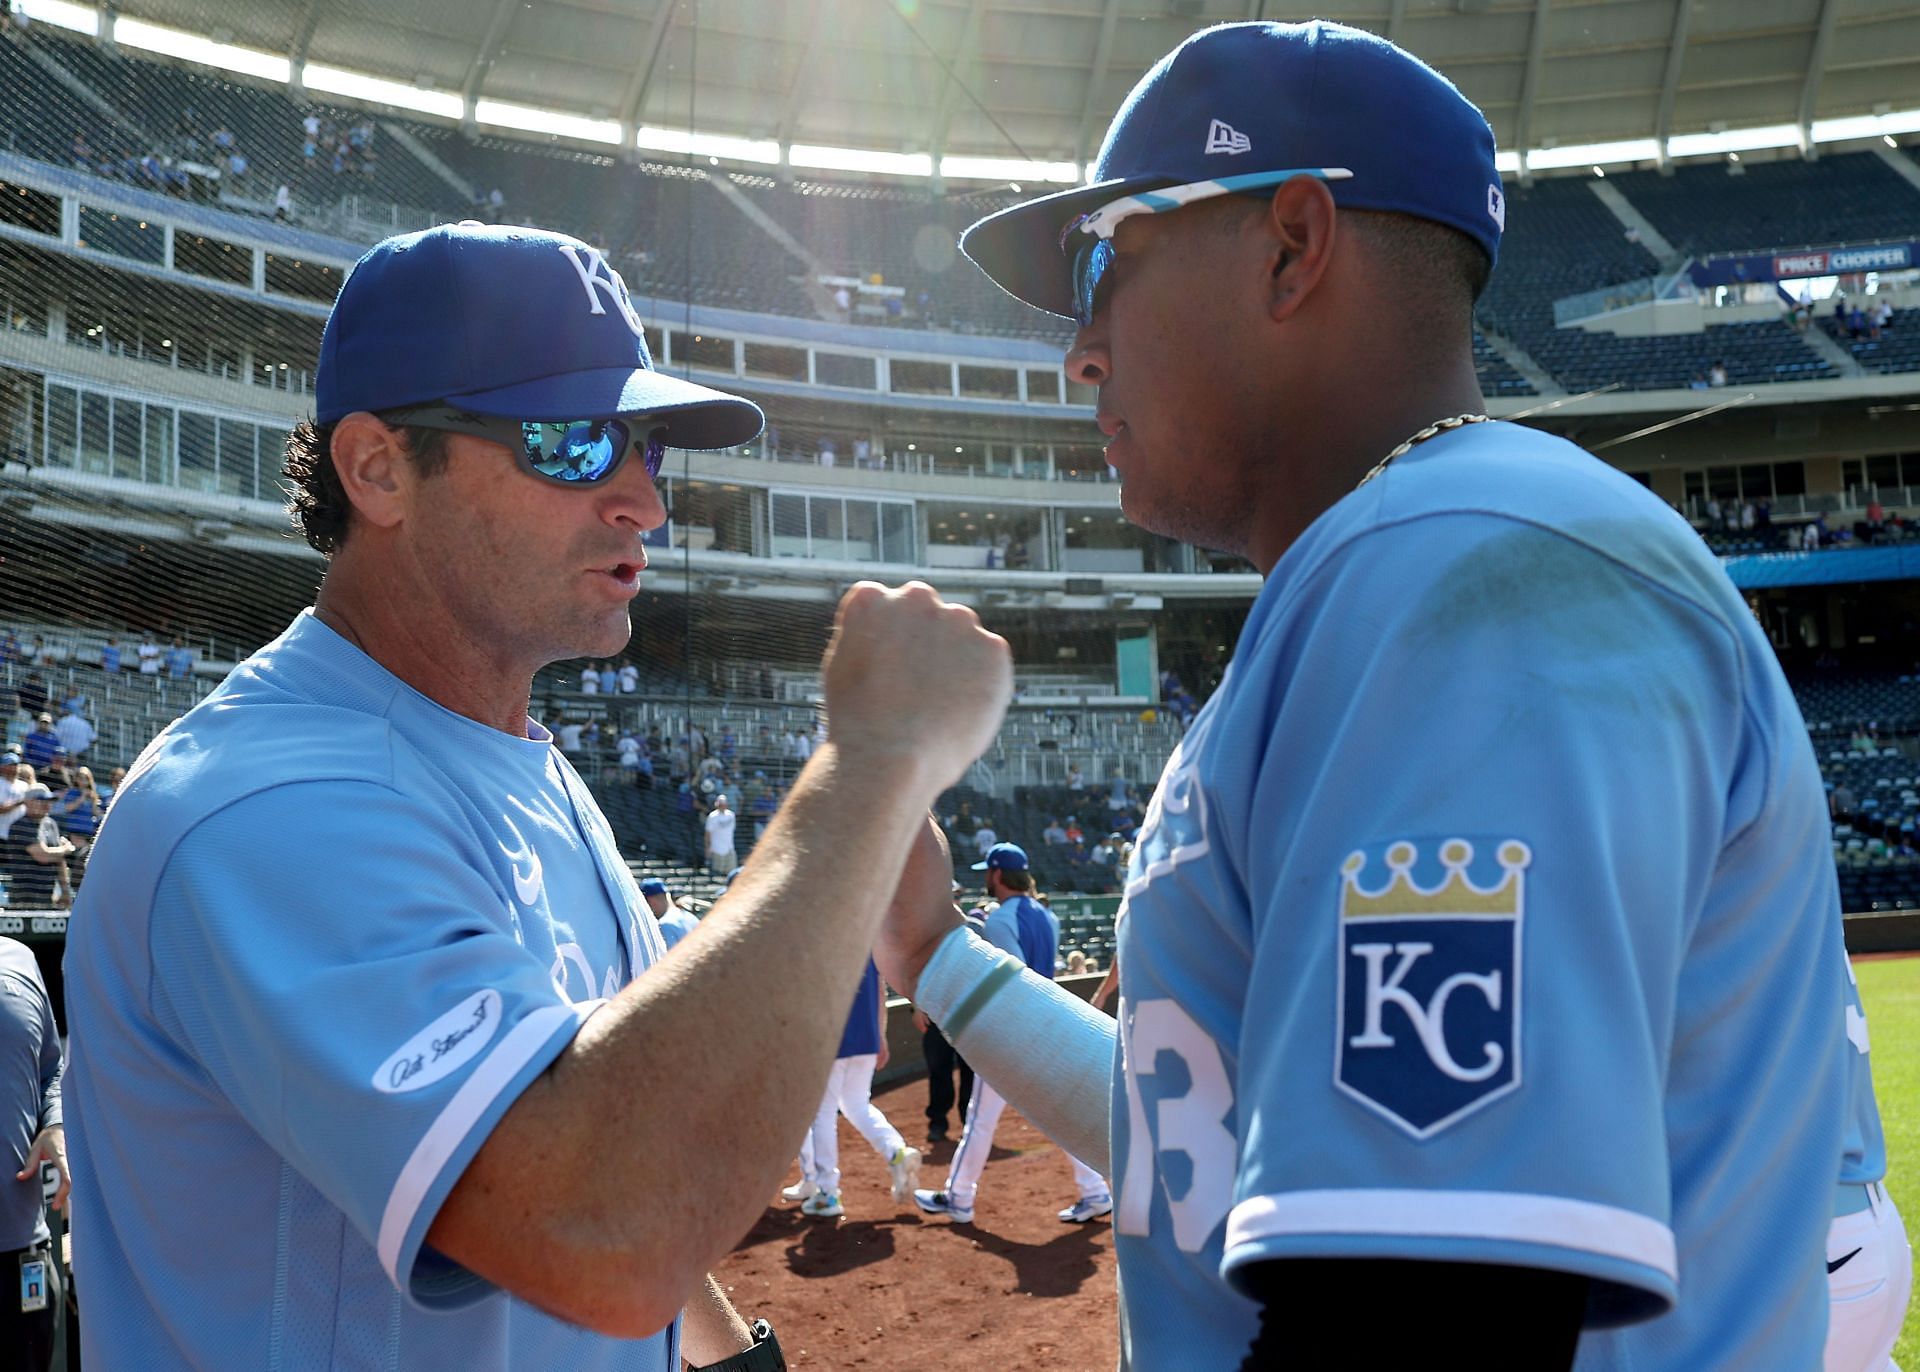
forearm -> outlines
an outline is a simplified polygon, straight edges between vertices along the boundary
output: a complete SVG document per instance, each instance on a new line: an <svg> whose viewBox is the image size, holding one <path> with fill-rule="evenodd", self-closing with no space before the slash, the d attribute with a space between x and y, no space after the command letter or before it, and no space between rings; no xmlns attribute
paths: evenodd
<svg viewBox="0 0 1920 1372"><path fill-rule="evenodd" d="M753 1337L749 1325L735 1309L710 1273L687 1304L683 1312L681 1352L684 1360L697 1369L722 1361L752 1347Z"/></svg>
<svg viewBox="0 0 1920 1372"><path fill-rule="evenodd" d="M908 760L849 756L831 744L817 754L730 891L669 956L590 1018L567 1050L516 1101L453 1191L429 1236L435 1247L486 1277L577 1322L616 1333L644 1333L663 1326L761 1211L817 1108L851 1000L884 907L880 901L822 901L851 871L879 890L896 882L916 826L937 785ZM609 1193L605 1177L645 1178L647 1183Z"/></svg>
<svg viewBox="0 0 1920 1372"><path fill-rule="evenodd" d="M963 928L948 935L919 976L914 998L979 1074L1057 1144L1106 1176L1110 1170L1109 1112L1116 1023L1052 982L1015 963L1013 975L995 969L1012 961L985 940ZM1034 1043L1048 1044L1048 1052L1034 1053Z"/></svg>

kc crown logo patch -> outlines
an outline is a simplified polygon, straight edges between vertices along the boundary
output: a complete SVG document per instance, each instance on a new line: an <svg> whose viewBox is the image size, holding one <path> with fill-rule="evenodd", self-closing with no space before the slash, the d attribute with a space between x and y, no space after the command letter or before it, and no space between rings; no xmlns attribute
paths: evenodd
<svg viewBox="0 0 1920 1372"><path fill-rule="evenodd" d="M1530 848L1516 838L1477 843L1456 837L1436 842L1426 854L1413 841L1395 841L1384 848L1385 883L1368 886L1369 854L1358 850L1343 861L1340 874L1338 987L1334 1073L1336 1087L1418 1139L1428 1138L1520 1085L1521 939Z"/></svg>

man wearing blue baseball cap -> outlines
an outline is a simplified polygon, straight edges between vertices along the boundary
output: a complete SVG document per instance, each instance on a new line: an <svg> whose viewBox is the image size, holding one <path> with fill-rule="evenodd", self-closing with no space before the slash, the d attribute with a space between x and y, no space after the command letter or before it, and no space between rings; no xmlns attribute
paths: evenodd
<svg viewBox="0 0 1920 1372"><path fill-rule="evenodd" d="M1449 81L1401 49L1353 28L1320 23L1227 25L1198 33L1153 66L1118 111L1088 185L1014 207L972 226L962 247L1005 290L1079 323L1066 372L1099 392L1098 418L1134 524L1247 557L1267 576L1227 676L1169 759L1132 856L1120 922L1118 1028L958 927L928 834L877 953L881 966L1030 1119L1113 1176L1126 1358L1139 1368L1480 1366L1681 1369L1820 1366L1826 1306L1821 1252L1836 1189L1876 1208L1873 1141L1842 1151L1843 1101L1865 1072L1865 1033L1854 1033L1821 786L1799 714L1764 635L1697 537L1646 489L1559 439L1486 419L1472 361L1472 304L1497 255L1505 211L1488 123Z"/></svg>
<svg viewBox="0 0 1920 1372"><path fill-rule="evenodd" d="M783 1365L771 1330L745 1325L705 1273L755 1221L815 1109L881 912L854 902L821 919L816 896L850 865L887 882L901 869L919 816L992 739L1011 687L1007 645L925 587L856 586L845 596L822 675L834 725L723 902L670 953L592 795L528 708L533 674L552 661L612 657L627 645L648 533L667 517L653 483L665 445L732 446L761 427L751 403L656 373L623 281L585 242L539 230L462 224L384 241L359 262L333 308L322 344L316 416L288 444L295 519L329 564L317 603L151 745L113 801L68 942L69 1126L85 1232L75 1237L89 1359L140 1369L359 1365L414 1369L773 1369Z"/></svg>

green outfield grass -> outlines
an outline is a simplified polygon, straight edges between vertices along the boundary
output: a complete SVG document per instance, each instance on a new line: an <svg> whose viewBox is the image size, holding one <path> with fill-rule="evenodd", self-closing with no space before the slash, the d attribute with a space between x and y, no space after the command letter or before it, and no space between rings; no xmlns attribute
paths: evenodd
<svg viewBox="0 0 1920 1372"><path fill-rule="evenodd" d="M1888 1188L1913 1233L1917 1230L1913 1217L1920 1214L1920 957L1861 962L1855 966L1868 1017L1876 1094L1887 1137L1890 1165ZM1920 1306L1911 1307L1894 1356L1903 1368L1920 1368Z"/></svg>

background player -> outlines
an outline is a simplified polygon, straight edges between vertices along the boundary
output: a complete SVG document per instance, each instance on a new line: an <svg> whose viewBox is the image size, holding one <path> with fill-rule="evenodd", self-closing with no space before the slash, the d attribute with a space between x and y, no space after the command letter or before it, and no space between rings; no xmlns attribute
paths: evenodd
<svg viewBox="0 0 1920 1372"><path fill-rule="evenodd" d="M670 949L698 925L698 919L674 901L664 880L655 876L642 880L639 889L659 925L665 946Z"/></svg>
<svg viewBox="0 0 1920 1372"><path fill-rule="evenodd" d="M881 970L945 1025L976 1067L1064 1146L1092 1148L1110 1113L1124 1343L1135 1366L1256 1367L1325 1360L1389 1367L1463 1356L1487 1365L1670 1368L1815 1366L1827 1319L1820 1268L1846 1089L1837 1039L1800 1028L1838 1018L1843 954L1822 789L1801 716L1756 621L1695 534L1639 484L1547 434L1481 421L1470 310L1496 256L1506 208L1486 120L1446 79L1387 42L1334 24L1228 26L1198 33L1148 72L1114 119L1090 185L1002 211L970 229L962 246L1006 290L1080 323L1066 371L1094 387L1128 518L1154 531L1247 556L1267 577L1224 681L1168 761L1133 858L1120 925L1119 1030L958 930L927 879L917 911L882 942ZM1103 1113L1080 1083L1103 1042L1112 1094Z"/></svg>
<svg viewBox="0 0 1920 1372"><path fill-rule="evenodd" d="M1055 976L1059 933L1058 919L1036 897L1027 853L1015 843L997 843L972 870L984 871L987 894L999 904L985 917L984 938L1048 980ZM1006 1101L984 1078L977 1077L972 1097L966 1109L962 1134L950 1164L945 1188L912 1192L921 1210L971 1223L977 1190ZM1068 1153L1079 1198L1057 1216L1064 1222L1083 1223L1112 1211L1110 1188L1100 1172Z"/></svg>
<svg viewBox="0 0 1920 1372"><path fill-rule="evenodd" d="M822 1101L800 1149L801 1180L781 1191L785 1199L802 1202L802 1212L815 1217L836 1218L844 1214L838 1153L837 1117L843 1114L888 1165L893 1199L904 1202L913 1192L921 1164L920 1151L910 1146L871 1100L873 1075L888 1062L885 994L877 969L870 958L853 1002Z"/></svg>

